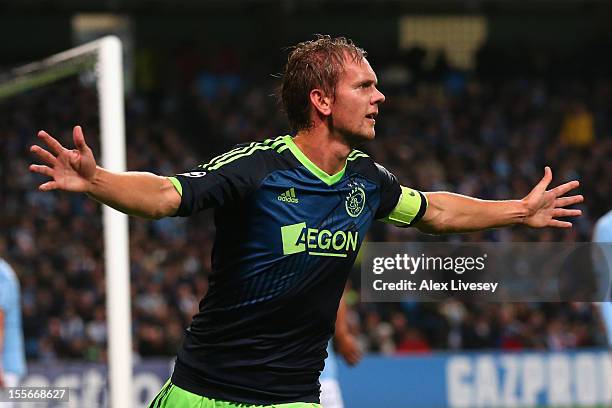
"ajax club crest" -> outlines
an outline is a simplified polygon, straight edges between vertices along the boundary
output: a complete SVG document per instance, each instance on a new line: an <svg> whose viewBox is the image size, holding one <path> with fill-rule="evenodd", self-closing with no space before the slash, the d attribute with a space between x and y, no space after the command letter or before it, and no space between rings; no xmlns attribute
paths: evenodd
<svg viewBox="0 0 612 408"><path fill-rule="evenodd" d="M354 217L358 217L364 209L366 197L365 192L360 186L355 186L350 192L345 199L345 207L347 212L349 216Z"/></svg>

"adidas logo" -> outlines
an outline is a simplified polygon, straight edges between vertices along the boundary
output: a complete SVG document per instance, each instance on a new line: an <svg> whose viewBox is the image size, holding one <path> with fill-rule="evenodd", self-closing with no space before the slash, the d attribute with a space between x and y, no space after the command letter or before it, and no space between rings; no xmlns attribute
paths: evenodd
<svg viewBox="0 0 612 408"><path fill-rule="evenodd" d="M281 194L276 198L280 201L281 201L289 203L298 203L299 201L296 196L295 191L293 187Z"/></svg>

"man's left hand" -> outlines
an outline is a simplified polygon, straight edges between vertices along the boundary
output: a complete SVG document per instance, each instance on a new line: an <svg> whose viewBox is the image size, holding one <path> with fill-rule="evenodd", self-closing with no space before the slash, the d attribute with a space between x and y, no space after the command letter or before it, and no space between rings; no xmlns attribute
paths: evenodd
<svg viewBox="0 0 612 408"><path fill-rule="evenodd" d="M361 360L362 356L359 346L354 336L348 334L336 337L336 341L337 351L350 366L354 366Z"/></svg>
<svg viewBox="0 0 612 408"><path fill-rule="evenodd" d="M548 165L545 169L544 177L523 200L528 212L522 223L534 228L552 227L565 228L570 228L573 223L556 219L560 217L573 217L582 215L582 211L577 209L570 209L564 208L584 201L583 195L577 195L564 197L565 194L579 186L579 182L575 180L563 184L550 190L546 190L552 179L552 172Z"/></svg>

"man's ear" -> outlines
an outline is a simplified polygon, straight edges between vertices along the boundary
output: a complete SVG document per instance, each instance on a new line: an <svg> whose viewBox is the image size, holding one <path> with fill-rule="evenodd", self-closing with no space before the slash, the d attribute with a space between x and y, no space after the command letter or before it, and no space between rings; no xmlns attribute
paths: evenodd
<svg viewBox="0 0 612 408"><path fill-rule="evenodd" d="M312 89L309 95L311 103L318 112L320 114L327 117L327 116L331 115L331 109L332 99L327 93L320 89Z"/></svg>

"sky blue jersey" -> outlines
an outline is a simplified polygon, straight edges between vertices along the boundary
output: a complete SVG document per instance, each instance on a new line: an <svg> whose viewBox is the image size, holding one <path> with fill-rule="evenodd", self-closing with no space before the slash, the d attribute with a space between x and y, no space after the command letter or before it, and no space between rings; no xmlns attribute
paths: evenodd
<svg viewBox="0 0 612 408"><path fill-rule="evenodd" d="M604 256L606 257L608 268L607 274L603 274L608 278L608 290L610 290L609 282L610 276L609 274L612 269L612 211L610 211L598 221L595 227L593 238L593 242L611 243L611 245L603 247L604 251ZM602 317L606 326L609 344L612 345L612 300L610 297L610 292L608 292L607 301L602 303L601 306Z"/></svg>
<svg viewBox="0 0 612 408"><path fill-rule="evenodd" d="M328 356L325 360L325 365L320 377L320 381L327 380L338 380L337 369L337 364L336 357L331 340L328 344L327 351Z"/></svg>
<svg viewBox="0 0 612 408"><path fill-rule="evenodd" d="M20 287L16 276L12 268L4 260L0 259L0 308L4 314L4 346L1 354L2 360L2 364L4 372L13 373L22 376L26 374L23 338L23 334L21 316L20 293Z"/></svg>

